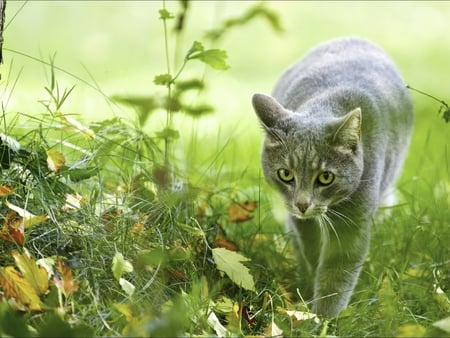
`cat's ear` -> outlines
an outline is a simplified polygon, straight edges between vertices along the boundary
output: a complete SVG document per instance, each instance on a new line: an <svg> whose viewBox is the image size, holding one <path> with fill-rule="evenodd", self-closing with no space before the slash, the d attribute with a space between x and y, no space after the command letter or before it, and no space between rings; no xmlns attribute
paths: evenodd
<svg viewBox="0 0 450 338"><path fill-rule="evenodd" d="M285 116L289 115L289 112L283 108L281 104L276 101L273 97L267 95L261 94L253 94L252 101L253 107L261 122L264 128L268 130L274 127L279 120Z"/></svg>
<svg viewBox="0 0 450 338"><path fill-rule="evenodd" d="M361 137L361 108L358 107L345 115L338 123L332 140L334 144L349 150L355 152Z"/></svg>

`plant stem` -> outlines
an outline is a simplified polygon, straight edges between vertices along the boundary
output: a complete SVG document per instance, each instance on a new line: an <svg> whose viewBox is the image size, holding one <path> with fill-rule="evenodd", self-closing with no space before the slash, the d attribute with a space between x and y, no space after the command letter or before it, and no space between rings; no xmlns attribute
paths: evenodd
<svg viewBox="0 0 450 338"><path fill-rule="evenodd" d="M164 39L165 43L165 51L166 61L167 73L171 75L171 69L169 55L168 35L167 24L167 19L163 18ZM168 103L166 109L166 129L169 129L172 125L172 114L170 106L170 102L172 94L171 88L172 86L172 82L168 84ZM167 169L169 165L170 140L167 136L164 140L164 164ZM163 9L166 10L166 2L167 1L163 0Z"/></svg>

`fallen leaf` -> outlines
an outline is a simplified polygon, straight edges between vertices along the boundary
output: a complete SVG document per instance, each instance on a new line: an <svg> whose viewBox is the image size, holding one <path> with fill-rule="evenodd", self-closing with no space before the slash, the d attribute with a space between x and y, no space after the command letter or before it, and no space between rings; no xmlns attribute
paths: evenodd
<svg viewBox="0 0 450 338"><path fill-rule="evenodd" d="M212 251L213 258L217 266L218 270L222 271L235 283L239 286L247 290L255 291L255 286L253 276L249 273L249 269L240 262L250 261L251 260L238 253L224 248L213 248Z"/></svg>
<svg viewBox="0 0 450 338"><path fill-rule="evenodd" d="M46 215L35 215L31 213L26 210L12 204L7 201L6 202L7 207L14 211L23 218L23 225L25 229L29 228L30 227L43 222L49 219L50 218Z"/></svg>
<svg viewBox="0 0 450 338"><path fill-rule="evenodd" d="M123 258L125 257L121 254L122 253L116 252L113 258L112 262L112 266L111 268L114 276L116 280L118 280L126 273L132 272L133 271L133 267L131 263L127 260Z"/></svg>
<svg viewBox="0 0 450 338"><path fill-rule="evenodd" d="M318 324L320 323L320 320L316 314L310 312L300 311L288 310L284 312L288 315L288 316L297 321L304 321L311 320Z"/></svg>
<svg viewBox="0 0 450 338"><path fill-rule="evenodd" d="M77 193L73 194L67 194L65 195L66 201L62 208L63 211L74 210L81 209L82 203L84 201L83 196L82 196Z"/></svg>
<svg viewBox="0 0 450 338"><path fill-rule="evenodd" d="M84 126L79 122L73 118L66 116L61 113L57 112L56 115L60 117L62 120L75 129L88 136L94 139L96 135L94 131L89 128Z"/></svg>
<svg viewBox="0 0 450 338"><path fill-rule="evenodd" d="M125 279L123 278L119 278L119 284L120 284L122 289L128 296L132 296L135 290L135 286L131 283Z"/></svg>
<svg viewBox="0 0 450 338"><path fill-rule="evenodd" d="M47 163L49 170L57 174L65 163L65 159L64 155L60 152L54 149L50 149L46 151L47 157Z"/></svg>
<svg viewBox="0 0 450 338"><path fill-rule="evenodd" d="M254 201L244 201L246 202L237 203L233 203L229 205L228 210L228 219L233 222L243 222L251 219L252 217L252 213L255 211L257 207L257 203Z"/></svg>
<svg viewBox="0 0 450 338"><path fill-rule="evenodd" d="M437 328L447 333L450 333L450 317L447 317L432 324L432 326Z"/></svg>
<svg viewBox="0 0 450 338"><path fill-rule="evenodd" d="M405 324L400 326L397 330L395 337L397 338L418 337L425 337L426 333L426 328L419 324Z"/></svg>
<svg viewBox="0 0 450 338"><path fill-rule="evenodd" d="M14 299L19 306L24 305L31 310L38 311L42 309L41 301L34 288L30 284L13 266L8 266L0 269L0 285L6 297Z"/></svg>
<svg viewBox="0 0 450 338"><path fill-rule="evenodd" d="M210 311L207 321L210 327L213 328L218 337L227 337L232 336L231 332L229 331L221 324L219 319L216 314L212 311Z"/></svg>
<svg viewBox="0 0 450 338"><path fill-rule="evenodd" d="M2 229L0 233L0 237L8 241L18 244L19 246L23 246L25 240L24 233L24 228L23 219L17 212L13 210L9 210L4 221Z"/></svg>
<svg viewBox="0 0 450 338"><path fill-rule="evenodd" d="M270 325L264 330L264 335L267 337L283 337L283 331L278 327L274 321L272 321Z"/></svg>
<svg viewBox="0 0 450 338"><path fill-rule="evenodd" d="M213 245L214 247L218 247L227 249L231 251L239 251L237 244L224 238L218 238L214 241Z"/></svg>
<svg viewBox="0 0 450 338"><path fill-rule="evenodd" d="M55 264L55 273L53 279L57 288L63 293L66 298L74 292L78 290L79 282L74 280L73 274L71 269L65 262L58 258Z"/></svg>
<svg viewBox="0 0 450 338"><path fill-rule="evenodd" d="M20 253L14 250L11 254L15 261L17 266L22 274L25 280L27 280L34 289L37 295L41 295L46 293L49 287L48 276L46 269L38 266L35 260L30 257L29 253L25 249L24 253L20 254Z"/></svg>
<svg viewBox="0 0 450 338"><path fill-rule="evenodd" d="M9 186L4 186L0 185L0 197L5 197L7 196L12 192L13 188Z"/></svg>

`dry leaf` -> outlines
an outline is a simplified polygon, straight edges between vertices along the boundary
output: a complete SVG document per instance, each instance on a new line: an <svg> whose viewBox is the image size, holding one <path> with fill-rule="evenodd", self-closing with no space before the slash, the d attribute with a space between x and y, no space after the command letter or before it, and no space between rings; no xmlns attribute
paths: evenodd
<svg viewBox="0 0 450 338"><path fill-rule="evenodd" d="M65 164L65 158L63 154L58 151L54 149L50 149L46 151L47 157L47 163L49 170L50 170L55 173L58 173L63 165Z"/></svg>
<svg viewBox="0 0 450 338"><path fill-rule="evenodd" d="M66 201L62 208L63 211L74 210L80 209L84 200L83 201L83 196L82 196L77 193L73 194L67 194L65 195Z"/></svg>
<svg viewBox="0 0 450 338"><path fill-rule="evenodd" d="M233 203L229 205L228 210L228 217L230 221L235 222L243 222L248 220L252 218L252 214L256 209L258 204L254 201L244 201L246 202L237 203Z"/></svg>
<svg viewBox="0 0 450 338"><path fill-rule="evenodd" d="M5 197L7 196L12 192L13 188L9 186L1 186L0 184L0 197Z"/></svg>
<svg viewBox="0 0 450 338"><path fill-rule="evenodd" d="M237 244L224 238L218 238L214 241L213 245L214 247L218 247L227 249L231 251L239 251Z"/></svg>
<svg viewBox="0 0 450 338"><path fill-rule="evenodd" d="M32 286L13 266L8 266L4 268L0 268L0 285L4 293L7 298L13 298L18 305L23 305L27 307L31 310L37 311L41 310L41 301L35 290Z"/></svg>
<svg viewBox="0 0 450 338"><path fill-rule="evenodd" d="M21 254L17 251L13 251L11 255L12 255L16 263L16 264L23 276L30 284L34 289L37 295L41 295L46 293L49 287L48 278L49 277L47 271L43 268L38 266L35 260L32 259L26 249L25 252Z"/></svg>
<svg viewBox="0 0 450 338"><path fill-rule="evenodd" d="M68 116L66 116L60 113L56 113L56 115L60 117L62 120L75 129L88 136L92 138L95 138L95 132L89 128L86 127L76 120Z"/></svg>
<svg viewBox="0 0 450 338"><path fill-rule="evenodd" d="M23 246L25 240L24 231L24 226L23 219L17 212L13 210L9 210L4 221L2 229L0 233L0 237L8 241L18 244L19 246Z"/></svg>
<svg viewBox="0 0 450 338"><path fill-rule="evenodd" d="M8 202L6 202L7 207L16 212L20 215L23 219L22 218L24 228L26 229L34 225L41 223L45 221L49 218L47 215L35 215L23 209Z"/></svg>
<svg viewBox="0 0 450 338"><path fill-rule="evenodd" d="M74 292L78 290L79 282L74 280L73 274L71 268L64 262L60 259L58 259L55 264L55 269L54 281L57 288L63 293L65 297L67 297Z"/></svg>

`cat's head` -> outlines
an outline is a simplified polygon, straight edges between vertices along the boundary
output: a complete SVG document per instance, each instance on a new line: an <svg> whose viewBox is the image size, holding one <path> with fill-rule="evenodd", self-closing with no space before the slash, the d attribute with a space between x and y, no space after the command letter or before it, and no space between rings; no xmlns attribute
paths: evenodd
<svg viewBox="0 0 450 338"><path fill-rule="evenodd" d="M256 93L253 97L253 106L265 131L266 135L262 152L262 166L266 179L281 192L285 199L289 212L298 218L302 219L318 217L324 214L333 206L347 199L359 185L363 169L363 162L361 142L361 109L356 107L340 118L330 118L331 113L324 111L332 107L320 106L307 108L314 111L298 112L294 113L286 109L270 96Z"/></svg>

